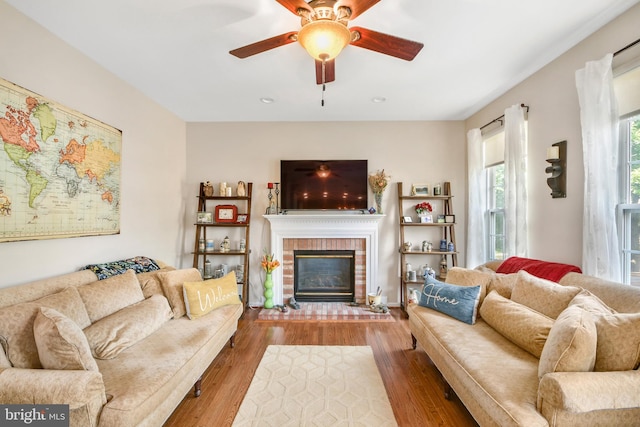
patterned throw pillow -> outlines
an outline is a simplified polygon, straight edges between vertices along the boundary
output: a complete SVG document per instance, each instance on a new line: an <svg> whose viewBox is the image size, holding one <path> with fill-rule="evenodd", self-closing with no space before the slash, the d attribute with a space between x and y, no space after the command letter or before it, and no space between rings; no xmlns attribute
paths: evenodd
<svg viewBox="0 0 640 427"><path fill-rule="evenodd" d="M469 324L474 324L476 320L482 286L459 286L440 282L427 275L418 305L425 307L430 308Z"/></svg>
<svg viewBox="0 0 640 427"><path fill-rule="evenodd" d="M41 306L34 321L34 335L41 364L45 369L66 370L84 370L99 371L98 367L92 356L86 337L78 325L70 319L54 309Z"/></svg>
<svg viewBox="0 0 640 427"><path fill-rule="evenodd" d="M153 260L147 257L142 256L138 256L128 259L98 264L91 264L84 267L81 270L87 269L93 271L99 280L107 279L107 278L122 274L130 269L137 273L141 273L159 270L160 266Z"/></svg>
<svg viewBox="0 0 640 427"><path fill-rule="evenodd" d="M217 308L227 305L236 304L241 304L238 294L235 272L233 271L221 278L195 282L185 282L183 286L184 298L188 317L192 320L201 317Z"/></svg>
<svg viewBox="0 0 640 427"><path fill-rule="evenodd" d="M511 294L511 300L524 305L555 320L568 306L571 301L581 290L581 288L570 286L563 286L551 281L539 278L521 269L517 274L517 279Z"/></svg>
<svg viewBox="0 0 640 427"><path fill-rule="evenodd" d="M593 370L595 364L596 354L597 332L593 316L587 311L576 305L571 305L558 316L552 327L541 354L538 370L538 375L541 379L545 374L555 372L588 372Z"/></svg>
<svg viewBox="0 0 640 427"><path fill-rule="evenodd" d="M526 306L505 298L495 291L491 291L486 297L480 309L483 320L499 333L513 343L536 357L540 358L544 346L554 323L553 319Z"/></svg>
<svg viewBox="0 0 640 427"><path fill-rule="evenodd" d="M174 314L174 318L178 319L186 314L186 309L183 294L183 283L190 282L202 281L202 277L198 269L192 268L161 272L158 274L164 294L168 300Z"/></svg>
<svg viewBox="0 0 640 427"><path fill-rule="evenodd" d="M124 308L108 316L103 318L83 330L92 354L98 359L112 359L123 351L152 334L173 316L171 309L166 298L161 295L155 295L149 298Z"/></svg>

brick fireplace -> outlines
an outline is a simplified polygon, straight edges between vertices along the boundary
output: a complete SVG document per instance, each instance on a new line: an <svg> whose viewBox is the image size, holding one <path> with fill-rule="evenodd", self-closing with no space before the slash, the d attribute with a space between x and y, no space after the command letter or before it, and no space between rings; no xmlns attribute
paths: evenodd
<svg viewBox="0 0 640 427"><path fill-rule="evenodd" d="M358 302L364 302L366 293L375 291L377 287L378 249L378 221L384 216L356 213L291 213L284 215L265 215L271 226L271 251L282 263L282 268L276 269L273 274L274 286L274 304L284 304L294 293L294 265L293 250L355 250L355 297Z"/></svg>
<svg viewBox="0 0 640 427"><path fill-rule="evenodd" d="M294 295L296 280L301 278L295 276L295 261L294 254L302 252L307 255L314 253L321 255L339 253L353 252L354 266L354 282L353 295L346 299L338 296L328 296L322 300L321 296L306 298L296 297L300 301L353 301L353 296L359 302L365 302L366 286L366 241L362 238L332 238L298 239L286 238L284 242L283 263L283 298L285 302ZM344 277L343 281L348 279Z"/></svg>

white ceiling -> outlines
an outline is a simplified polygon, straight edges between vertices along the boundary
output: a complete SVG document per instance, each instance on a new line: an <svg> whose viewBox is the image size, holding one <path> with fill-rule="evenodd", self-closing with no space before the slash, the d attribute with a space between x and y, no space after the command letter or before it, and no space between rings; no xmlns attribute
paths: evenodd
<svg viewBox="0 0 640 427"><path fill-rule="evenodd" d="M321 87L315 84L314 61L299 44L294 43L244 59L231 56L228 51L269 37L300 29L300 19L273 0L4 0L64 40L186 121L282 121L455 120L465 119L639 1L633 0L383 0L351 22L355 25L424 43L424 47L412 63L348 45L336 60L336 81L327 85L324 108L320 105ZM267 105L259 100L265 96L275 101ZM382 96L387 102L376 103L371 100Z"/></svg>

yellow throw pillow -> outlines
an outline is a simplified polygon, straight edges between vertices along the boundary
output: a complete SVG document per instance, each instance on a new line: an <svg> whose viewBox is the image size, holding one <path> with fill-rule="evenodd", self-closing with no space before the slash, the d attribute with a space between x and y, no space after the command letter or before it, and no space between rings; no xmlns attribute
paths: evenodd
<svg viewBox="0 0 640 427"><path fill-rule="evenodd" d="M188 318L195 319L203 316L217 308L227 305L237 304L241 304L238 294L235 272L233 271L221 278L195 282L185 282L183 286L184 297Z"/></svg>

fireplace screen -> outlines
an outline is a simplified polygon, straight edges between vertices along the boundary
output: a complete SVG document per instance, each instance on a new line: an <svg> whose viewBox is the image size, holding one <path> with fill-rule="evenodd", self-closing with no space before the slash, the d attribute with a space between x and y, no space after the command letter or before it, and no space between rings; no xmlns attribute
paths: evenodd
<svg viewBox="0 0 640 427"><path fill-rule="evenodd" d="M297 301L323 301L327 302L340 301L348 302L353 301L355 285L355 251L349 250L294 250L294 294Z"/></svg>

